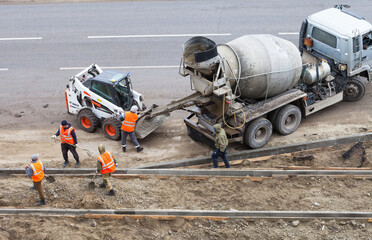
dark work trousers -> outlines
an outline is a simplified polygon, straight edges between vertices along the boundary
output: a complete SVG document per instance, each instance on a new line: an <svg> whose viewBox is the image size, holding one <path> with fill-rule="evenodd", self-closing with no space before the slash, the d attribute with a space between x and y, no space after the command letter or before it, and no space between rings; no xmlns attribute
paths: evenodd
<svg viewBox="0 0 372 240"><path fill-rule="evenodd" d="M65 161L68 162L68 150L70 150L70 151L74 157L77 163L78 161L79 163L79 156L76 150L76 147L73 146L65 143L62 143L61 146L62 154Z"/></svg>
<svg viewBox="0 0 372 240"><path fill-rule="evenodd" d="M227 168L230 168L230 166L229 162L227 158L227 147L224 152L223 152L218 149L215 150L212 154L213 168L218 168L218 157L221 157L223 160L225 164L226 169Z"/></svg>
<svg viewBox="0 0 372 240"><path fill-rule="evenodd" d="M136 138L134 130L133 132L128 132L121 130L122 143L122 147L126 147L126 141L127 135L129 135L135 147L138 148L140 146Z"/></svg>
<svg viewBox="0 0 372 240"><path fill-rule="evenodd" d="M38 181L40 182L34 182L35 189L37 190L40 198L40 200L44 200L45 198L43 189L41 183L43 181Z"/></svg>

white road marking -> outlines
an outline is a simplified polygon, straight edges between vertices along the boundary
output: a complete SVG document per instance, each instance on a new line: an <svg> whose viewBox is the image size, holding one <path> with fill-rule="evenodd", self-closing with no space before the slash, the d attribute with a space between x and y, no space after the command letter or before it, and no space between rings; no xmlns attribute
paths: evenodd
<svg viewBox="0 0 372 240"><path fill-rule="evenodd" d="M179 65L165 65L163 66L121 66L103 67L100 68L104 69L160 69L175 68L179 68ZM60 67L60 70L82 70L86 68L87 67Z"/></svg>
<svg viewBox="0 0 372 240"><path fill-rule="evenodd" d="M8 71L10 69L6 68L0 68L0 71Z"/></svg>
<svg viewBox="0 0 372 240"><path fill-rule="evenodd" d="M6 41L21 40L42 40L42 37L27 37L25 38L0 38L0 41Z"/></svg>
<svg viewBox="0 0 372 240"><path fill-rule="evenodd" d="M280 32L277 34L282 35L299 35L299 33L297 32Z"/></svg>
<svg viewBox="0 0 372 240"><path fill-rule="evenodd" d="M209 34L203 33L205 34L173 34L155 35L121 35L103 36L88 36L88 39L99 39L118 38L152 38L171 37L184 37L203 36L230 36L231 34L232 33L227 33L215 34L211 33Z"/></svg>

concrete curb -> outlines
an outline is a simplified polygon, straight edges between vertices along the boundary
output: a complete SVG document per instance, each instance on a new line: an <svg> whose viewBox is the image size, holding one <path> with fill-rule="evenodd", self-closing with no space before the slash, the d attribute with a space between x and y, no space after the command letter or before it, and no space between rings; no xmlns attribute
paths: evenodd
<svg viewBox="0 0 372 240"><path fill-rule="evenodd" d="M230 161L251 158L255 158L264 156L268 156L294 152L324 147L357 142L361 142L368 141L372 140L372 133L363 133L361 134L353 135L327 139L323 140L319 140L302 143L287 145L279 146L268 148L255 149L233 153L229 153L228 157ZM174 168L211 163L211 156L205 156L203 157L195 158L176 161L154 164L150 164L134 167L134 169L145 169L168 168Z"/></svg>

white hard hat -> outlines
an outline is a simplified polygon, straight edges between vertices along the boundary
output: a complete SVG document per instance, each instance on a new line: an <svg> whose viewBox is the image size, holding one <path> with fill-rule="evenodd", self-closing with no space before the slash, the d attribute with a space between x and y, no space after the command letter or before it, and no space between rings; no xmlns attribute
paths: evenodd
<svg viewBox="0 0 372 240"><path fill-rule="evenodd" d="M137 113L138 107L135 105L133 105L130 110L130 112L135 113Z"/></svg>

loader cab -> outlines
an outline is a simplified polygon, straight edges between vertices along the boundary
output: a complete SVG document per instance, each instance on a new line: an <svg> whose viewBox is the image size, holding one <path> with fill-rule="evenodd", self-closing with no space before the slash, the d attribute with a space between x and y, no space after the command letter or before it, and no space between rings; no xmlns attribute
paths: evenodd
<svg viewBox="0 0 372 240"><path fill-rule="evenodd" d="M101 74L84 82L84 85L88 87L91 91L95 93L114 104L122 109L127 110L132 106L133 102L133 97L131 89L130 81L127 79L125 74L118 72L108 70L101 73Z"/></svg>
<svg viewBox="0 0 372 240"><path fill-rule="evenodd" d="M303 54L304 49L319 58L326 60L333 70L337 72L346 69L346 74L350 77L358 75L365 77L369 80L372 80L372 25L363 18L349 12L342 8L342 6L338 5L332 8L321 11L309 16L303 23L300 31L299 48Z"/></svg>

